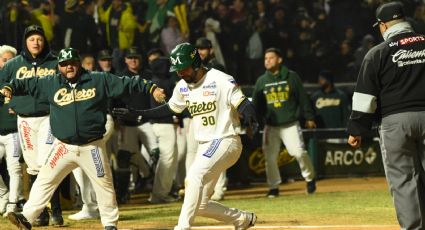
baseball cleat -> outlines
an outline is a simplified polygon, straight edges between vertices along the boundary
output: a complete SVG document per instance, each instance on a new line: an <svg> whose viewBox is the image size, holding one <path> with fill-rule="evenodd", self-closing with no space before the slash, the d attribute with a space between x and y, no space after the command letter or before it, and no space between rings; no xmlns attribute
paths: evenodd
<svg viewBox="0 0 425 230"><path fill-rule="evenodd" d="M257 218L257 215L256 217L255 213L248 212L244 212L243 211L242 216L244 216L244 220L239 224L235 225L235 230L245 230L250 228L254 226L256 222Z"/></svg>
<svg viewBox="0 0 425 230"><path fill-rule="evenodd" d="M99 213L96 211L91 212L83 210L80 211L74 214L68 216L68 219L73 220L80 220L91 219L95 219L99 218Z"/></svg>
<svg viewBox="0 0 425 230"><path fill-rule="evenodd" d="M312 181L307 182L306 190L308 194L313 194L316 190L316 182L314 178Z"/></svg>
<svg viewBox="0 0 425 230"><path fill-rule="evenodd" d="M32 228L31 224L28 221L22 214L18 214L13 212L9 212L7 215L7 217L11 223L18 227L18 229L23 230L31 230Z"/></svg>
<svg viewBox="0 0 425 230"><path fill-rule="evenodd" d="M275 198L279 196L279 189L275 188L277 189L270 189L266 196L268 198Z"/></svg>

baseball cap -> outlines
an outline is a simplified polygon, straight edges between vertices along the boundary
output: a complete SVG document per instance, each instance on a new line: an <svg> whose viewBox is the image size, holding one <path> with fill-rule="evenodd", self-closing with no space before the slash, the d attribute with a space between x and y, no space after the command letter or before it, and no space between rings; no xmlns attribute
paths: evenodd
<svg viewBox="0 0 425 230"><path fill-rule="evenodd" d="M27 27L26 28L24 32L24 36L26 40L29 36L30 36L34 34L38 34L44 37L45 37L45 35L44 31L41 26L35 25L31 25Z"/></svg>
<svg viewBox="0 0 425 230"><path fill-rule="evenodd" d="M67 61L80 61L80 56L78 50L77 50L73 48L64 48L59 52L58 59L58 63L59 63Z"/></svg>
<svg viewBox="0 0 425 230"><path fill-rule="evenodd" d="M196 48L203 49L208 49L212 48L212 44L210 40L205 37L202 37L198 38L195 44Z"/></svg>
<svg viewBox="0 0 425 230"><path fill-rule="evenodd" d="M99 52L97 56L98 60L112 59L112 57L109 51L110 50L105 49L100 51Z"/></svg>
<svg viewBox="0 0 425 230"><path fill-rule="evenodd" d="M384 4L378 7L376 11L376 16L377 22L372 26L374 27L378 25L381 22L385 23L394 20L404 18L404 14L403 5L401 2L395 1L396 2L392 2Z"/></svg>
<svg viewBox="0 0 425 230"><path fill-rule="evenodd" d="M136 47L130 47L130 48L126 50L125 55L126 58L135 57L141 58L141 53L140 53L138 48Z"/></svg>

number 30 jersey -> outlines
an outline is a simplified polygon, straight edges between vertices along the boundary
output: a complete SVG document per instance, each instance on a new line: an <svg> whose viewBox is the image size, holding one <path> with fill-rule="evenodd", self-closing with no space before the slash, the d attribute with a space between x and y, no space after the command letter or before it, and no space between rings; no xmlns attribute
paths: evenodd
<svg viewBox="0 0 425 230"><path fill-rule="evenodd" d="M246 98L240 89L236 85L233 77L215 69L210 69L200 81L195 84L187 84L184 80L180 80L174 89L173 94L168 103L170 108L176 113L180 113L187 107L193 118L192 125L194 125L195 139L201 142L211 141L211 140L239 134L240 123L237 111L238 105Z"/></svg>

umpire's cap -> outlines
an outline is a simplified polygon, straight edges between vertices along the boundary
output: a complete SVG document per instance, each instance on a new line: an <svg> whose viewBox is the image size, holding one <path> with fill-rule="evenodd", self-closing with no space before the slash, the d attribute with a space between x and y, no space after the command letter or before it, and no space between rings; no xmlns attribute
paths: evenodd
<svg viewBox="0 0 425 230"><path fill-rule="evenodd" d="M404 18L405 16L403 8L403 4L401 2L395 1L396 2L392 2L384 4L378 7L376 11L376 16L377 22L372 26L377 26L380 22L385 23L393 20L400 19Z"/></svg>
<svg viewBox="0 0 425 230"><path fill-rule="evenodd" d="M64 62L67 61L80 61L80 57L79 53L76 49L72 48L64 48L59 52L58 59L58 63Z"/></svg>

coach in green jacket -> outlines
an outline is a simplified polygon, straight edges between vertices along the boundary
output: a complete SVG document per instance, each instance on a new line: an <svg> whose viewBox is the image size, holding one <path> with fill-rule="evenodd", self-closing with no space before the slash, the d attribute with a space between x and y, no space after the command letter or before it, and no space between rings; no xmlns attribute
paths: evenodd
<svg viewBox="0 0 425 230"><path fill-rule="evenodd" d="M266 172L269 191L266 197L273 198L279 196L279 185L281 182L281 178L277 160L280 150L281 142L283 141L290 155L296 158L299 164L302 175L307 182L307 193L314 193L316 188L315 183L315 173L310 159L304 148L304 143L302 138L301 129L299 122L299 112L301 112L306 120L306 124L307 128L315 128L314 113L309 98L305 92L301 81L298 74L284 66L280 50L274 48L270 48L265 51L265 65L266 71L256 82L252 97L254 105L259 114L258 118L265 121L262 146L266 161Z"/></svg>
<svg viewBox="0 0 425 230"><path fill-rule="evenodd" d="M64 177L78 166L87 174L91 181L97 196L101 220L106 229L115 229L118 221L118 209L112 182L112 176L103 139L105 127L107 108L107 99L133 93L140 92L147 95L152 94L155 100L163 101L165 96L162 89L158 88L149 81L136 77L119 77L105 72L87 72L82 68L78 52L70 47L60 51L58 58L60 74L52 75L42 78L33 78L20 80L16 79L1 89L1 93L8 97L21 94L29 94L35 96L45 95L50 103L50 123L53 135L57 138L46 162L42 167L30 193L29 199L25 205L22 214L12 212L8 214L9 221L23 229L31 229L31 224L44 208L52 194Z"/></svg>

